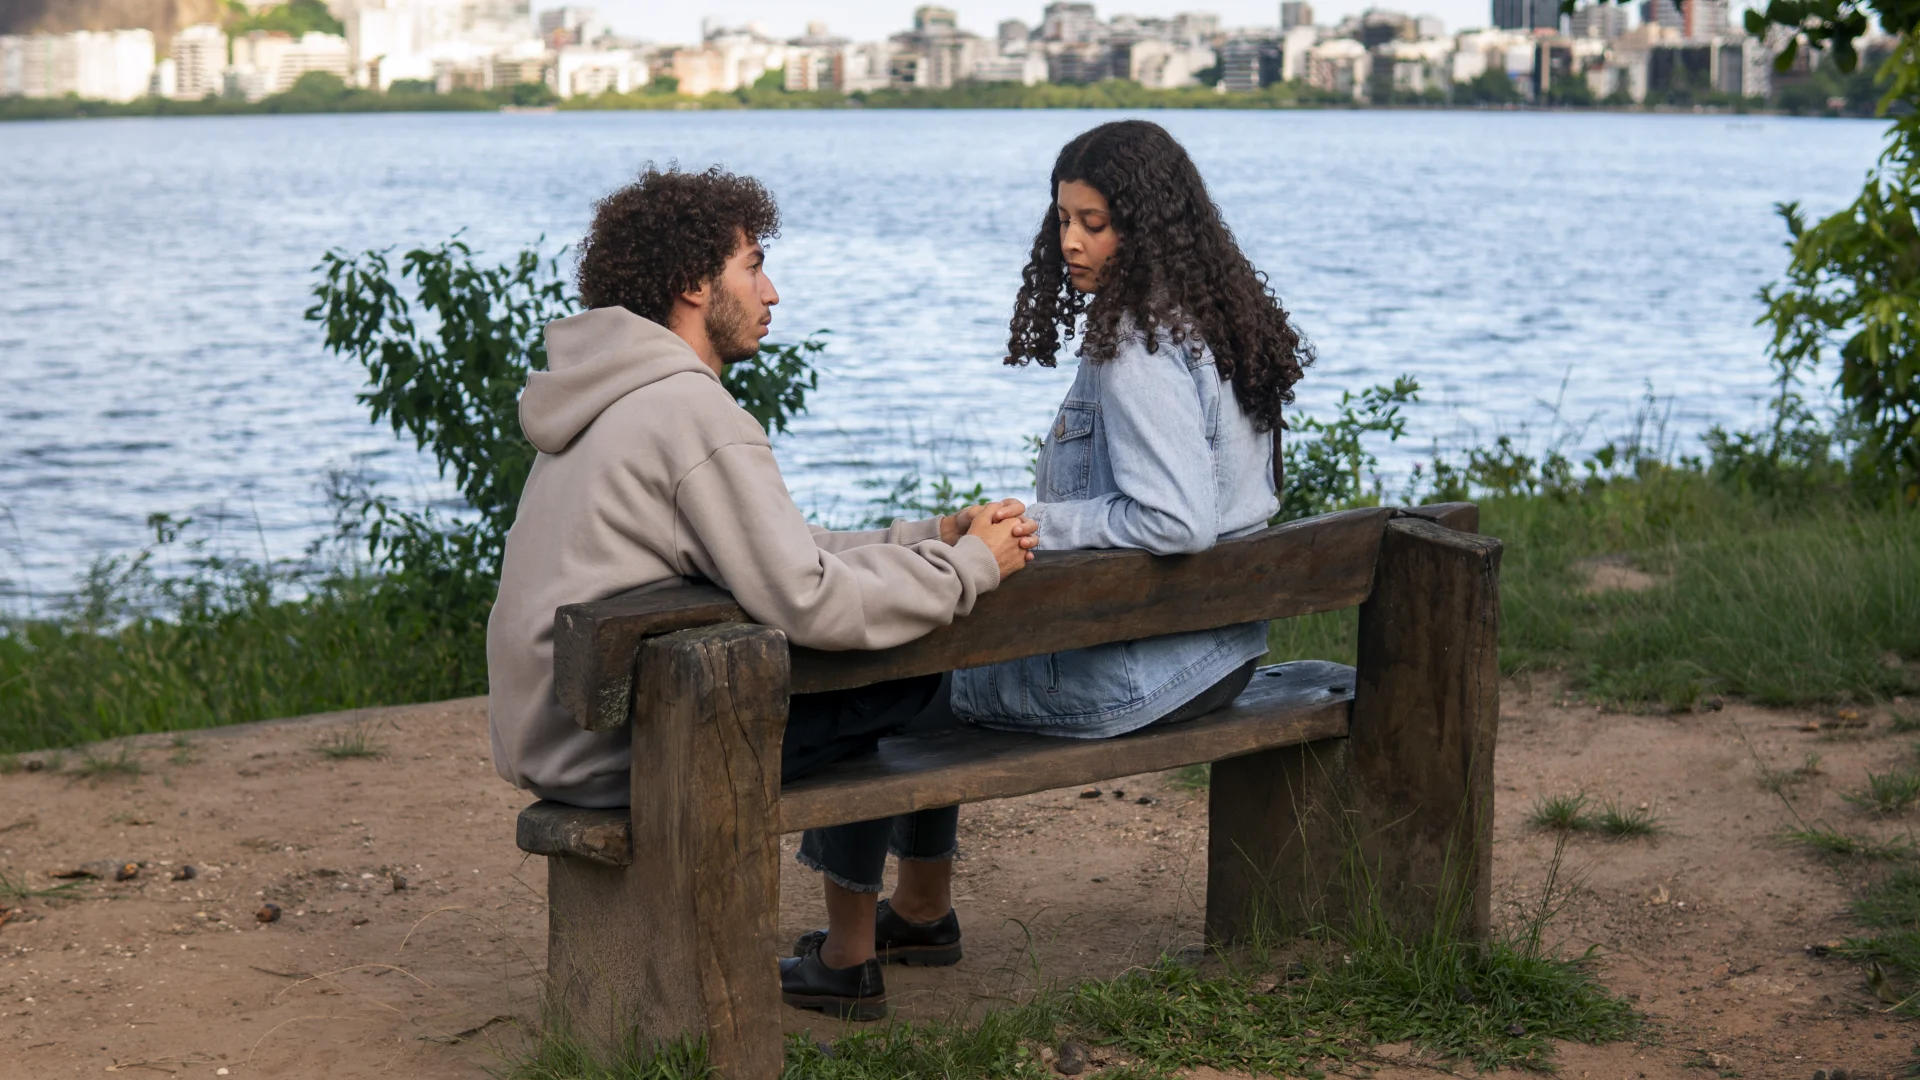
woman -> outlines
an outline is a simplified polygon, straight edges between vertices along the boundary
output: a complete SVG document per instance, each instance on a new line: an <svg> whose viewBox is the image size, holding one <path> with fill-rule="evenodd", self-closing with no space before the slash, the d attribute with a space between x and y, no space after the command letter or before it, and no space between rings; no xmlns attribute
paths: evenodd
<svg viewBox="0 0 1920 1080"><path fill-rule="evenodd" d="M1052 366L1061 343L1082 321L1079 370L1038 457L1036 503L1027 508L1042 549L1137 548L1160 554L1189 553L1263 528L1278 508L1273 476L1274 442L1294 385L1313 356L1260 274L1240 251L1186 152L1162 127L1131 119L1102 125L1075 138L1061 151L1050 178L1053 204L1036 238L1015 306L1007 364ZM1230 702L1244 689L1266 647L1265 622L1056 653L955 673L951 703L957 715L986 727L1100 739L1197 716Z"/></svg>
<svg viewBox="0 0 1920 1080"><path fill-rule="evenodd" d="M1270 464L1282 409L1311 355L1263 280L1239 250L1184 150L1157 124L1126 120L1097 127L1066 145L1049 182L1052 204L1035 242L1016 304L1007 364L1053 364L1061 341L1084 319L1079 372L1038 459L1036 505L1025 508L1043 549L1138 548L1161 554L1191 552L1263 527L1277 508ZM881 962L950 965L962 956L960 927L950 901L957 809L947 808L896 822L878 821L810 834L800 861L828 874L829 929L804 935L782 965L783 997L790 1004L862 1021L886 1014ZM952 712L987 727L1096 739L1200 715L1234 699L1266 650L1264 622L1071 651L953 673ZM876 899L888 848L900 859L899 884L891 898ZM1018 503L974 512L1018 517Z"/></svg>

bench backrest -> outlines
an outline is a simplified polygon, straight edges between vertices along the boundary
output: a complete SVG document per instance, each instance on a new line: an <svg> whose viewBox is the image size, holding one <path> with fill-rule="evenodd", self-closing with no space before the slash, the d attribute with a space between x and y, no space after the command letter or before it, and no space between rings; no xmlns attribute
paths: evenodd
<svg viewBox="0 0 1920 1080"><path fill-rule="evenodd" d="M1044 553L998 589L981 598L971 615L906 645L883 651L825 652L797 647L791 649L791 693L827 691L1142 637L1357 607L1371 595L1384 529L1394 516L1416 515L1465 532L1477 531L1477 510L1470 504L1442 504L1403 511L1386 508L1350 510L1282 524L1190 556L1160 557L1123 550ZM616 729L631 719L636 657L645 638L711 624L753 621L726 592L710 585L691 584L625 593L594 602L560 607L556 614L554 653L556 694L577 723L590 730Z"/></svg>

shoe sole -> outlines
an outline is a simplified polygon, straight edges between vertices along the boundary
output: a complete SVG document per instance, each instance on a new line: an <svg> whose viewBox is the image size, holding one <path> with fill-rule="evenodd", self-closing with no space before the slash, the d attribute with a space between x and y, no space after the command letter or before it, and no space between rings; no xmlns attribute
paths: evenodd
<svg viewBox="0 0 1920 1080"><path fill-rule="evenodd" d="M878 957L882 963L915 966L943 967L957 964L962 958L962 947L957 943L950 946L902 946L879 952Z"/></svg>
<svg viewBox="0 0 1920 1080"><path fill-rule="evenodd" d="M884 1019L889 1014L886 998L853 998L825 995L800 994L782 991L782 1000L786 1005L807 1010L818 1011L839 1019L866 1022Z"/></svg>
<svg viewBox="0 0 1920 1080"><path fill-rule="evenodd" d="M908 966L942 967L956 965L963 957L962 943L957 942L951 945L935 946L900 946L889 949L878 950L876 954L881 963ZM818 945L806 936L797 943L791 954L796 957L803 956Z"/></svg>

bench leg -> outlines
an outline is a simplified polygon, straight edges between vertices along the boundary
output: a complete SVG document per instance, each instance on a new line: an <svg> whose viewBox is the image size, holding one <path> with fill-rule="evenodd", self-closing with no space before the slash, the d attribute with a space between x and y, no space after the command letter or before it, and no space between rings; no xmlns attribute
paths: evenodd
<svg viewBox="0 0 1920 1080"><path fill-rule="evenodd" d="M784 634L763 627L730 623L650 639L640 650L633 736L633 861L629 867L611 867L567 857L549 861L551 992L575 1030L607 1051L645 1048L685 1036L707 1039L710 1061L725 1080L773 1080L781 1074L783 1053L775 946L779 886L777 803L790 671Z"/></svg>
<svg viewBox="0 0 1920 1080"><path fill-rule="evenodd" d="M1373 594L1360 610L1359 653L1350 738L1278 749L1215 763L1211 779L1207 933L1216 943L1238 940L1263 929L1286 934L1317 923L1344 924L1359 904L1376 904L1400 932L1414 934L1435 928L1479 939L1489 933L1493 762L1499 703L1497 638L1499 542L1414 518L1391 521L1383 539Z"/></svg>

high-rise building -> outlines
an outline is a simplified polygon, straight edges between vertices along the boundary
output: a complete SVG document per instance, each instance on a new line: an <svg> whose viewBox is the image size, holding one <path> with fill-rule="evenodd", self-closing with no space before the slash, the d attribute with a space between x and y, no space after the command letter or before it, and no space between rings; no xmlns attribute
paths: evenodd
<svg viewBox="0 0 1920 1080"><path fill-rule="evenodd" d="M229 43L226 34L218 25L206 23L187 27L174 36L171 46L171 57L175 63L175 96L182 100L197 100L221 94L224 89L224 75L229 59Z"/></svg>
<svg viewBox="0 0 1920 1080"><path fill-rule="evenodd" d="M155 70L153 36L145 29L0 37L0 96L51 98L73 95L89 100L130 101L148 94Z"/></svg>
<svg viewBox="0 0 1920 1080"><path fill-rule="evenodd" d="M1220 33L1219 15L1199 12L1184 12L1176 15L1170 23L1170 36L1177 43L1193 47L1207 46Z"/></svg>
<svg viewBox="0 0 1920 1080"><path fill-rule="evenodd" d="M1492 20L1495 27L1501 29L1541 32L1557 32L1560 26L1559 0L1492 0Z"/></svg>
<svg viewBox="0 0 1920 1080"><path fill-rule="evenodd" d="M1098 41L1103 34L1093 3L1053 2L1044 9L1041 36L1044 41L1072 44L1086 44Z"/></svg>
<svg viewBox="0 0 1920 1080"><path fill-rule="evenodd" d="M997 33L998 49L1003 56L1018 53L1025 53L1031 38L1031 30L1023 21L1016 19L1008 19L999 23Z"/></svg>
<svg viewBox="0 0 1920 1080"><path fill-rule="evenodd" d="M540 12L538 16L538 29L540 38L554 48L588 44L600 36L604 28L595 8L569 5Z"/></svg>
<svg viewBox="0 0 1920 1080"><path fill-rule="evenodd" d="M1631 8L1620 4L1607 2L1593 2L1575 10L1569 18L1569 33L1576 38L1593 38L1609 40L1622 36L1632 29Z"/></svg>
<svg viewBox="0 0 1920 1080"><path fill-rule="evenodd" d="M933 5L923 5L915 9L913 17L914 32L922 34L941 31L957 31L957 12L950 8Z"/></svg>
<svg viewBox="0 0 1920 1080"><path fill-rule="evenodd" d="M1305 0L1284 0L1280 5L1280 24L1282 33L1300 26L1311 26L1314 22L1313 6Z"/></svg>
<svg viewBox="0 0 1920 1080"><path fill-rule="evenodd" d="M1684 38L1691 41L1705 41L1712 38L1732 36L1729 0L1650 0L1642 6L1643 21L1681 32Z"/></svg>
<svg viewBox="0 0 1920 1080"><path fill-rule="evenodd" d="M1685 0L1684 6L1685 24L1683 29L1687 38L1697 40L1730 36L1730 6L1727 0Z"/></svg>

